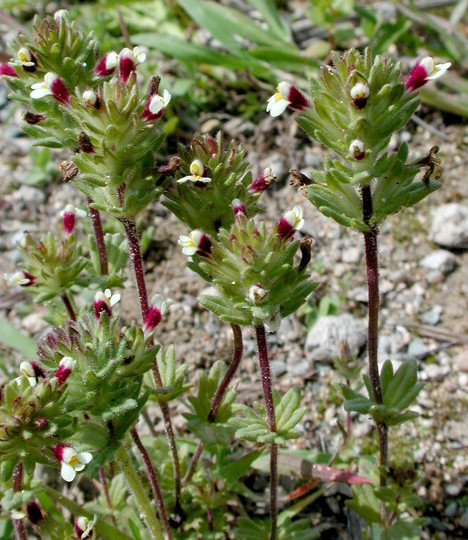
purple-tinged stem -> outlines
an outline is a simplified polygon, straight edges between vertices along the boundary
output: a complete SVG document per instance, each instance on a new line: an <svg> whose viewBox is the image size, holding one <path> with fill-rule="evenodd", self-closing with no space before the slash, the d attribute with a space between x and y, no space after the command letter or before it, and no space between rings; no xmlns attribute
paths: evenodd
<svg viewBox="0 0 468 540"><path fill-rule="evenodd" d="M263 391L269 429L273 432L276 432L276 424L275 411L272 390L271 377L265 329L263 325L255 326L257 340L258 352L262 381ZM271 521L270 540L276 540L277 536L277 494L278 472L277 467L278 463L278 449L277 444L273 443L270 446L270 513Z"/></svg>
<svg viewBox="0 0 468 540"><path fill-rule="evenodd" d="M232 360L218 388L214 397L208 418L208 422L214 422L220 406L227 390L237 370L241 360L243 352L243 348L242 331L239 325L235 324L231 324L234 340L234 348ZM184 481L185 485L189 482L193 475L203 450L203 442L200 441L193 456L192 461Z"/></svg>
<svg viewBox="0 0 468 540"><path fill-rule="evenodd" d="M101 219L99 211L91 206L92 202L92 199L88 197L87 199L89 212L98 251L100 263L100 267L101 275L108 275L108 263L107 250L105 242Z"/></svg>
<svg viewBox="0 0 468 540"><path fill-rule="evenodd" d="M369 225L369 231L363 233L364 237L365 247L368 293L368 346L369 376L372 388L373 398L376 403L383 404L383 399L378 364L379 286L378 247L378 226L369 223L373 214L372 199L372 195L370 186L364 186L361 190L363 206L363 217L366 224ZM376 426L379 439L380 465L385 468L388 466L388 426L383 422L376 422ZM381 473L380 478L380 485L385 486L385 477Z"/></svg>
<svg viewBox="0 0 468 540"><path fill-rule="evenodd" d="M149 305L145 279L144 275L143 260L141 255L139 239L137 229L134 221L124 217L122 221L126 234L130 256L137 286L141 312L143 323L144 323L149 311ZM161 409L163 416L166 433L172 457L175 483L175 505L176 509L180 507L181 484L181 478L180 465L175 437L172 424L169 407L167 403L161 403ZM156 358L153 360L153 374L157 388L163 386Z"/></svg>
<svg viewBox="0 0 468 540"><path fill-rule="evenodd" d="M107 481L104 468L99 469L99 476L100 480L103 490L105 496L106 502L110 510L112 508L112 504L109 493L108 488Z"/></svg>
<svg viewBox="0 0 468 540"><path fill-rule="evenodd" d="M68 295L65 291L61 296L61 298L70 318L72 321L76 321L76 315Z"/></svg>
<svg viewBox="0 0 468 540"><path fill-rule="evenodd" d="M172 532L168 521L163 498L155 470L147 451L142 442L135 428L131 430L131 435L141 455L147 469L150 482L152 489L157 501L160 517L164 525L168 539L172 540Z"/></svg>
<svg viewBox="0 0 468 540"><path fill-rule="evenodd" d="M15 467L13 474L13 492L19 492L21 491L23 471L23 463L20 461ZM15 534L17 540L27 540L27 536L25 526L23 520L13 519L13 523Z"/></svg>

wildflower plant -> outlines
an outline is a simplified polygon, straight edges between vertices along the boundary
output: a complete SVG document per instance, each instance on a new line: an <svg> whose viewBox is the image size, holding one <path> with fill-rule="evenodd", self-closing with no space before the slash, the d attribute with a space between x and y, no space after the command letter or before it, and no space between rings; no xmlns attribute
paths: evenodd
<svg viewBox="0 0 468 540"><path fill-rule="evenodd" d="M349 504L370 524L373 538L377 533L382 538L406 538L407 534L416 537L422 521L404 514L409 508L419 505L420 501L409 488L417 477L413 474L400 483L391 472L396 466L388 452L388 428L418 417L410 408L424 385L417 382L417 362L411 359L395 369L389 359L384 362L380 371L377 358L379 301L378 238L380 222L405 207L411 207L440 187L440 163L436 155L438 148L434 146L425 158L410 161L408 146L404 143L394 151L388 148L392 135L406 125L419 104L417 89L440 76L450 67L450 63L436 64L432 58L427 57L418 62L404 83L399 64L386 57L374 56L368 48L363 53L351 49L342 55L332 53L333 64L322 68L319 78L311 80L311 94L307 106L301 108L296 120L306 133L334 152L338 159L326 158L324 170L312 170L309 177L295 171L293 183L319 211L344 226L354 229L364 234L369 303L368 346L369 374L364 376L365 394L358 388L342 385L345 410L369 415L374 420L379 440L379 485L355 487L355 499ZM276 111L271 98L266 109L275 117ZM426 169L425 174L418 174L422 168Z"/></svg>
<svg viewBox="0 0 468 540"><path fill-rule="evenodd" d="M59 214L58 230L40 239L28 233L19 247L23 262L7 279L48 307L47 321L55 325L38 344L36 357L23 359L0 393L0 487L2 508L11 516L17 540L25 540L30 529L41 538L185 538L216 538L225 531L240 539L248 529L269 538L306 537L309 521L293 520L289 509L277 519L278 450L298 435L296 427L304 415L299 387L280 394L272 385L267 336L302 305L318 285L310 279L311 238L299 236L305 220L299 206L282 213L273 224L262 221L260 198L275 180L270 167L253 179L242 146L218 133L216 137L196 135L189 146L179 146L179 155L165 159L161 120L172 98L155 74L144 89L138 70L147 53L139 47L101 53L96 39L79 31L65 9L51 17L34 19L32 37L21 34L12 45L13 58L0 69L11 90L11 97L25 105L24 128L37 145L67 150L70 158L60 164L65 178L83 194L83 206L66 205ZM421 167L436 168L435 150L427 159L409 163L406 146L393 154L386 151L391 134L406 123L417 105L416 88L446 68L421 60L405 88L395 64L351 51L324 75L310 98L288 83L281 83L267 107L274 117L289 109L299 112L299 124L335 151L342 160L327 161L325 172L314 172L314 180L302 176L304 194L323 212L365 234L370 275L376 280L377 227L383 218L401 207L411 205L441 185L429 173L420 181L413 180ZM178 241L189 267L217 291L200 297L198 302L233 328L233 355L229 366L220 361L199 376L197 387L173 345L161 347L159 332L173 301L157 293L149 296L137 220L152 203L162 202L187 228ZM408 409L419 391L414 361L396 370L388 363L376 374L376 281L373 281L369 338L370 378L366 380L368 396L350 385L341 388L348 409L372 415L382 437L391 426L415 416ZM241 479L249 466L268 452L270 476L270 522L258 523L231 507L232 493L249 494ZM244 327L255 329L264 403L238 404L234 380L242 357ZM411 473L399 466L387 467L382 441L381 485L369 493L379 502L396 495L400 510L411 507ZM88 475L101 488L101 496L80 505L73 497L73 487L61 494L42 480L42 468L54 468L68 486ZM128 258L133 271L141 317L128 323L121 301ZM189 439L176 436L170 408L176 399L182 401ZM390 531L397 519L396 511L373 521ZM166 435L160 437L149 404L155 404ZM68 524L54 506L64 506L73 516ZM151 434L141 438L137 424L143 418ZM365 491L357 491L354 503L362 510ZM328 468L322 478L336 480L338 471ZM119 232L104 234L104 218ZM354 474L354 483L367 484L372 481ZM373 126L377 121L383 135L378 137ZM91 234L84 225L89 217Z"/></svg>

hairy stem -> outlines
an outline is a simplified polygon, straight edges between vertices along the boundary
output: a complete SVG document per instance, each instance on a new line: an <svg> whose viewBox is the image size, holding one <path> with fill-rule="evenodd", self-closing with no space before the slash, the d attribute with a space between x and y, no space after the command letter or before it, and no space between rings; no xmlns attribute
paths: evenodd
<svg viewBox="0 0 468 540"><path fill-rule="evenodd" d="M99 469L99 476L102 487L106 501L107 505L108 505L109 509L112 509L112 503L110 498L108 489L107 480L104 468Z"/></svg>
<svg viewBox="0 0 468 540"><path fill-rule="evenodd" d="M272 387L265 327L262 325L255 327L257 340L258 352L262 381L264 399L267 416L268 424L270 431L276 432L276 424L275 411L272 392ZM277 494L278 472L277 468L278 462L278 449L277 444L273 443L270 446L270 511L271 523L270 540L276 540L277 536Z"/></svg>
<svg viewBox="0 0 468 540"><path fill-rule="evenodd" d="M13 488L14 492L20 492L22 485L23 468L23 464L20 460L15 467L13 473ZM24 520L20 519L12 519L15 533L16 540L27 540L27 536L25 527Z"/></svg>
<svg viewBox="0 0 468 540"><path fill-rule="evenodd" d="M65 291L61 296L61 298L70 318L72 321L76 321L76 315L68 295Z"/></svg>
<svg viewBox="0 0 468 540"><path fill-rule="evenodd" d="M232 361L219 386L214 397L208 418L208 422L214 422L220 406L227 390L237 370L241 360L243 352L243 348L242 331L239 325L231 323L234 340L234 348ZM190 467L184 480L184 484L188 483L192 477L195 471L203 450L203 442L200 440L193 457Z"/></svg>
<svg viewBox="0 0 468 540"><path fill-rule="evenodd" d="M144 273L143 261L141 253L139 240L135 222L125 217L122 221L124 226L137 287L143 324L148 314L149 308L148 298ZM163 416L166 434L172 457L175 482L175 506L177 510L180 506L181 484L181 476L179 459L169 407L167 403L161 403L161 408ZM163 385L156 357L153 362L153 375L157 387L163 387Z"/></svg>
<svg viewBox="0 0 468 540"><path fill-rule="evenodd" d="M161 525L152 506L149 498L139 479L130 457L123 445L116 452L115 457L126 479L129 486L135 497L140 511L153 539L156 540L163 540L163 535Z"/></svg>
<svg viewBox="0 0 468 540"><path fill-rule="evenodd" d="M153 492L156 498L160 517L164 525L168 539L172 540L172 533L169 524L166 512L163 498L156 473L146 449L142 443L137 431L135 428L131 430L131 435L141 455L147 469Z"/></svg>
<svg viewBox="0 0 468 540"><path fill-rule="evenodd" d="M378 229L376 225L370 225L370 221L373 213L372 202L372 195L370 186L365 186L361 189L363 205L363 214L364 220L369 226L369 231L363 233L364 235L368 291L368 349L369 373L374 401L379 404L383 403L382 391L378 365L379 287L378 246ZM388 426L383 422L376 422L376 426L379 439L380 465L386 468L388 463ZM380 485L385 486L385 478L381 473L380 478Z"/></svg>
<svg viewBox="0 0 468 540"><path fill-rule="evenodd" d="M96 244L98 251L100 263L100 269L101 275L108 275L108 263L107 250L105 242L101 219L99 211L91 206L92 202L92 199L88 197L87 199L90 218L94 233Z"/></svg>

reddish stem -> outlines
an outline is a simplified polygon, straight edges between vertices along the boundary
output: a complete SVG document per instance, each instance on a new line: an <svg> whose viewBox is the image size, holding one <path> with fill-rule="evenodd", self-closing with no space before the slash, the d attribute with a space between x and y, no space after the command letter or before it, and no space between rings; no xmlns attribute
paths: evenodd
<svg viewBox="0 0 468 540"><path fill-rule="evenodd" d="M23 471L23 464L21 461L17 463L13 472L13 492L19 492L21 491ZM23 520L13 519L12 521L14 526L15 534L17 540L27 540L27 536L25 526Z"/></svg>
<svg viewBox="0 0 468 540"><path fill-rule="evenodd" d="M92 199L88 197L87 199L89 212L98 251L99 255L101 275L108 275L108 263L107 250L105 242L101 219L99 211L91 206L92 202Z"/></svg>
<svg viewBox="0 0 468 540"><path fill-rule="evenodd" d="M147 469L149 478L152 488L152 489L157 501L160 517L163 522L167 535L169 540L172 540L172 532L168 520L162 495L156 473L148 453L141 440L135 428L131 429L131 435L141 455Z"/></svg>
<svg viewBox="0 0 468 540"><path fill-rule="evenodd" d="M143 323L145 322L149 309L148 298L144 274L143 261L141 254L139 240L135 222L127 218L123 218L122 221L126 234L130 256L137 286L141 312ZM180 508L181 478L180 465L176 443L168 404L164 402L160 404L163 415L166 433L172 456L175 484L175 509ZM153 374L157 388L163 386L161 377L156 357L153 362Z"/></svg>
<svg viewBox="0 0 468 540"><path fill-rule="evenodd" d="M272 390L271 377L265 329L263 325L255 326L257 340L258 352L262 381L263 391L268 423L270 431L276 432L276 424L275 411ZM278 449L277 444L273 443L270 446L270 513L271 521L270 540L275 540L277 537L277 493L278 473L277 469L278 453Z"/></svg>
<svg viewBox="0 0 468 540"><path fill-rule="evenodd" d="M239 325L235 324L231 324L234 340L234 348L232 360L216 392L208 417L208 422L214 422L220 406L227 390L237 370L241 360L243 352L243 348L242 331ZM200 441L193 456L191 464L184 481L185 485L189 482L195 472L196 466L201 456L203 449L203 442Z"/></svg>
<svg viewBox="0 0 468 540"><path fill-rule="evenodd" d="M99 476L103 490L107 504L110 509L112 508L112 503L109 494L108 488L107 481L104 468L99 469Z"/></svg>
<svg viewBox="0 0 468 540"><path fill-rule="evenodd" d="M69 315L69 316L72 321L76 321L76 315L68 295L65 291L61 296L61 298Z"/></svg>
<svg viewBox="0 0 468 540"><path fill-rule="evenodd" d="M378 229L376 225L369 223L373 214L372 195L370 186L365 186L361 189L363 205L363 215L365 223L369 226L369 231L364 232L367 277L368 289L368 347L369 377L371 382L373 397L374 401L379 404L383 403L382 391L378 365L379 286L378 247ZM388 463L388 426L383 422L376 422L376 426L379 439L380 461L380 465L386 468ZM381 473L380 478L381 487L385 485L385 478Z"/></svg>

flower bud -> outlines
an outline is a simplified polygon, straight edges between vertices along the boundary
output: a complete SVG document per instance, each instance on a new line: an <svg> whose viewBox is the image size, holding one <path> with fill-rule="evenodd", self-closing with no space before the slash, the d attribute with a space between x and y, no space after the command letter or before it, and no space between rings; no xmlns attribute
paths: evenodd
<svg viewBox="0 0 468 540"><path fill-rule="evenodd" d="M161 321L163 316L166 312L168 307L172 304L172 300L165 300L161 295L157 294L152 297L151 302L151 306L146 317L143 329L144 333L147 334L151 333Z"/></svg>
<svg viewBox="0 0 468 540"><path fill-rule="evenodd" d="M84 101L87 105L92 106L96 108L99 108L100 102L99 104L99 99L95 91L91 89L87 88L83 93L82 96Z"/></svg>
<svg viewBox="0 0 468 540"><path fill-rule="evenodd" d="M86 153L94 153L94 148L91 141L89 137L85 132L81 132L78 137L78 141L79 147L81 152Z"/></svg>
<svg viewBox="0 0 468 540"><path fill-rule="evenodd" d="M63 22L69 24L71 23L71 18L69 12L65 9L60 9L54 13L54 19L58 27Z"/></svg>
<svg viewBox="0 0 468 540"><path fill-rule="evenodd" d="M65 209L60 212L60 216L62 219L63 226L65 231L68 235L72 234L74 230L76 222L76 216L81 217L86 217L86 212L82 210L77 208L70 204L67 204Z"/></svg>
<svg viewBox="0 0 468 540"><path fill-rule="evenodd" d="M267 294L267 291L259 284L255 284L257 285L252 285L249 289L247 297L248 301L252 303L256 304L260 302L264 299Z"/></svg>
<svg viewBox="0 0 468 540"><path fill-rule="evenodd" d="M367 83L358 82L351 88L350 92L350 96L353 101L354 106L358 109L362 109L366 106L370 91L369 86Z"/></svg>
<svg viewBox="0 0 468 540"><path fill-rule="evenodd" d="M55 375L58 380L58 386L61 386L67 379L72 372L76 365L76 360L68 356L64 356L59 363L59 366L55 374Z"/></svg>
<svg viewBox="0 0 468 540"><path fill-rule="evenodd" d="M6 64L0 64L0 76L5 76L18 78L18 74L16 73L15 69L10 66Z"/></svg>
<svg viewBox="0 0 468 540"><path fill-rule="evenodd" d="M232 201L232 205L234 216L236 217L239 215L247 216L247 212L245 206L240 199L235 199Z"/></svg>
<svg viewBox="0 0 468 540"><path fill-rule="evenodd" d="M44 120L45 116L41 114L36 114L29 111L25 111L23 114L23 118L26 123L30 125L35 125L39 123Z"/></svg>
<svg viewBox="0 0 468 540"><path fill-rule="evenodd" d="M365 157L366 153L366 151L364 143L360 140L356 139L350 144L349 150L350 154L354 157L355 160L361 160Z"/></svg>

